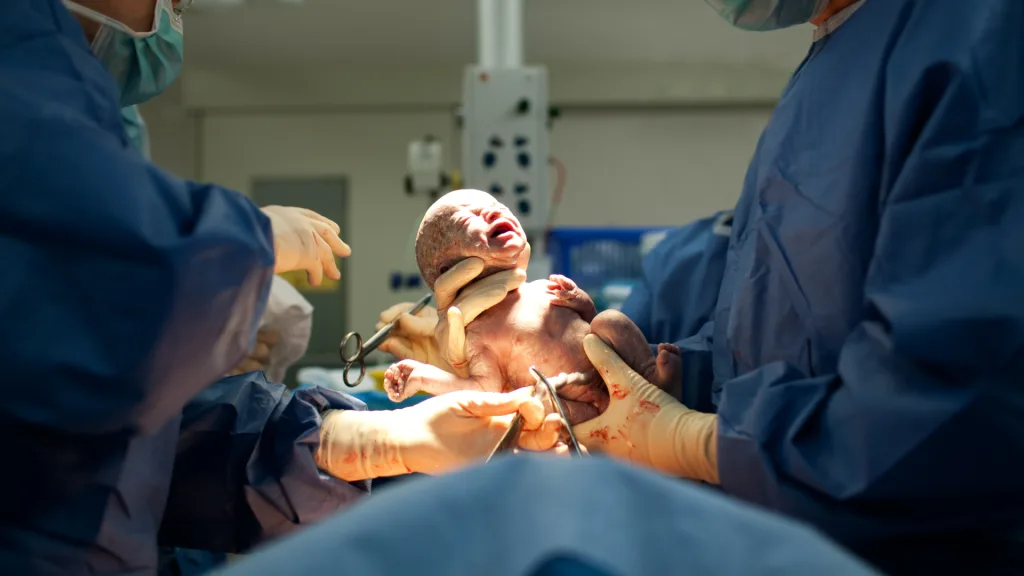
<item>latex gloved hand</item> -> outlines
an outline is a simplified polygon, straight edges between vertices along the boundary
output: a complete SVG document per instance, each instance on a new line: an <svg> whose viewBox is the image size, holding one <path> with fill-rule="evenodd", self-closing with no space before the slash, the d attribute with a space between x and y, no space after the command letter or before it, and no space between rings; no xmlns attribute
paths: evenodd
<svg viewBox="0 0 1024 576"><path fill-rule="evenodd" d="M516 268L497 272L459 289L467 283L461 278L468 280L478 277L485 269L485 264L480 258L470 258L459 263L453 269L462 265L461 277L449 277L444 284L440 280L434 284L438 310L448 309L444 319L440 321L435 332L435 339L441 343L441 352L455 374L464 378L469 376L465 348L465 326L485 311L503 301L509 292L516 290L526 281L526 272L532 248L527 244L519 257Z"/></svg>
<svg viewBox="0 0 1024 576"><path fill-rule="evenodd" d="M546 417L544 405L532 396L532 387L504 394L475 391L460 391L434 397L410 407L392 411L331 411L324 418L316 459L319 467L334 476L349 481L411 473L441 474L482 460L489 455L509 426L516 412L523 413L524 431L520 438L520 447L529 450L547 450L555 446L559 439L560 424L557 418Z"/></svg>
<svg viewBox="0 0 1024 576"><path fill-rule="evenodd" d="M271 357L271 352L279 339L279 335L275 331L261 329L257 333L257 341L255 347L248 357L239 364L235 369L228 373L229 376L256 371L266 370Z"/></svg>
<svg viewBox="0 0 1024 576"><path fill-rule="evenodd" d="M314 307L291 283L276 275L272 278L272 284L268 301L259 327L260 333L274 334L274 338L269 347L269 356L263 369L268 380L275 382L283 382L290 367L306 354L311 337Z"/></svg>
<svg viewBox="0 0 1024 576"><path fill-rule="evenodd" d="M381 313L377 327L378 331L387 323L397 319L396 325L390 336L380 345L380 350L390 353L401 359L412 359L456 374L452 363L465 364L465 326L483 312L501 302L509 292L518 288L526 279L525 267L498 272L478 281L473 281L485 270L485 263L480 258L470 257L458 263L439 277L434 286L436 309L426 307L414 316L407 313L415 305L409 302L397 304ZM439 322L438 311L448 308L445 322ZM529 249L525 251L528 261Z"/></svg>
<svg viewBox="0 0 1024 576"><path fill-rule="evenodd" d="M440 352L434 336L438 321L437 310L427 305L415 315L408 313L415 304L411 302L403 302L390 307L381 313L375 329L379 330L392 321L396 321L395 326L390 334L380 346L379 350L392 354L401 360L409 359L440 368L448 372L452 371Z"/></svg>
<svg viewBox="0 0 1024 576"><path fill-rule="evenodd" d="M267 206L261 209L271 222L274 241L275 259L275 273L305 270L310 284L316 286L320 284L324 275L332 279L340 279L340 271L334 257L348 257L352 251L339 237L340 227L333 221L310 210L295 207Z"/></svg>
<svg viewBox="0 0 1024 576"><path fill-rule="evenodd" d="M718 484L717 453L717 416L690 410L673 397L646 380L629 366L597 335L591 334L584 337L584 348L588 357L604 380L609 392L608 408L599 416L573 428L577 439L591 450L650 467L667 474Z"/></svg>

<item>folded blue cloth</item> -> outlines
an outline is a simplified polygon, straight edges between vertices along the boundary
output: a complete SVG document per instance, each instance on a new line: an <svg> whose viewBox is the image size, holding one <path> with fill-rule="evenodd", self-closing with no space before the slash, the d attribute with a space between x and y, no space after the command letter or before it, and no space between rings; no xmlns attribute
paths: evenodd
<svg viewBox="0 0 1024 576"><path fill-rule="evenodd" d="M426 395L415 395L401 402L396 403L390 400L386 393L381 391L358 392L350 395L364 402L370 411L390 410L412 406L430 397Z"/></svg>
<svg viewBox="0 0 1024 576"><path fill-rule="evenodd" d="M427 395L416 395L401 402L396 403L391 401L385 392L381 391L368 391L364 392L348 393L351 396L363 402L367 405L368 410L375 411L390 410L408 407L417 404L430 397ZM317 384L307 383L299 385L296 389L310 388Z"/></svg>

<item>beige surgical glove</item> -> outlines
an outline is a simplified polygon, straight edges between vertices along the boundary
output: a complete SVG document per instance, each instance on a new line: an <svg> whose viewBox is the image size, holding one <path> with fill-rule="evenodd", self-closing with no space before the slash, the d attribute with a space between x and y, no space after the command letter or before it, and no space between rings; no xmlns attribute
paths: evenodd
<svg viewBox="0 0 1024 576"><path fill-rule="evenodd" d="M397 321L394 328L378 349L389 353L400 359L409 359L440 368L448 372L453 372L440 352L435 339L435 332L438 322L437 310L429 306L424 307L415 316L408 313L415 304L411 302L403 302L384 310L380 315L376 328L378 331L391 321Z"/></svg>
<svg viewBox="0 0 1024 576"><path fill-rule="evenodd" d="M271 352L279 339L279 335L273 331L260 329L257 333L257 341L253 350L246 359L241 362L235 369L228 373L229 376L250 372L262 370L266 370L270 360Z"/></svg>
<svg viewBox="0 0 1024 576"><path fill-rule="evenodd" d="M320 284L324 275L335 280L340 279L340 271L334 256L345 257L351 255L351 249L339 238L340 228L337 223L315 212L302 208L278 206L267 206L260 209L271 220L275 254L275 273L305 270L310 284L316 287Z"/></svg>
<svg viewBox="0 0 1024 576"><path fill-rule="evenodd" d="M604 380L609 390L610 401L607 410L596 418L574 427L576 438L591 450L650 467L667 474L718 484L717 451L717 416L690 410L673 397L647 381L632 369L598 336L591 334L584 338L584 351Z"/></svg>
<svg viewBox="0 0 1024 576"><path fill-rule="evenodd" d="M436 309L426 307L414 316L407 313L415 304L406 302L394 305L381 313L377 327L378 331L387 323L397 319L396 325L390 336L380 346L381 350L392 354L401 359L411 359L434 366L453 373L457 372L449 361L454 361L462 366L465 361L465 326L486 310L501 302L509 292L518 288L526 279L525 267L499 272L479 281L473 282L484 270L485 264L480 258L470 257L458 263L438 278L434 285ZM442 310L450 306L446 322L439 323L437 310ZM438 342L446 343L445 351L438 346Z"/></svg>
<svg viewBox="0 0 1024 576"><path fill-rule="evenodd" d="M315 456L318 467L338 478L349 481L410 473L441 474L485 459L495 447L517 411L524 415L524 431L519 445L529 449L544 450L553 447L559 439L559 422L545 417L545 409L540 401L532 398L532 387L504 394L476 391L459 391L434 397L410 407L392 411L330 411L323 419L320 442Z"/></svg>
<svg viewBox="0 0 1024 576"><path fill-rule="evenodd" d="M469 376L465 348L465 327L485 311L503 301L509 292L518 289L526 280L526 269L519 268L498 272L475 282L463 289L447 309L446 322L439 322L435 332L435 341L443 343L444 349L440 352L456 374L464 378ZM483 268L483 263L474 258L479 262L481 272ZM439 304L439 310L444 308Z"/></svg>

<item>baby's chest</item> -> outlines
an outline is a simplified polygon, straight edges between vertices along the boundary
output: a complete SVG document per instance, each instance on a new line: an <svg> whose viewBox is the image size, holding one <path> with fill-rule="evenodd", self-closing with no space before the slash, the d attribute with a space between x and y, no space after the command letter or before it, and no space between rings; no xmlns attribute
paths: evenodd
<svg viewBox="0 0 1024 576"><path fill-rule="evenodd" d="M510 305L495 307L479 317L467 327L466 342L467 352L472 361L493 363L512 382L514 387L530 385L534 382L528 372L530 366L535 365L544 372L557 369L556 373L578 370L579 359L583 358L581 342L587 326L576 313L566 308L550 305L550 299L524 294Z"/></svg>
<svg viewBox="0 0 1024 576"><path fill-rule="evenodd" d="M552 312L551 300L544 295L530 292L513 292L501 303L484 312L466 327L467 347L482 349L491 349L501 355L526 346L537 346L550 339Z"/></svg>

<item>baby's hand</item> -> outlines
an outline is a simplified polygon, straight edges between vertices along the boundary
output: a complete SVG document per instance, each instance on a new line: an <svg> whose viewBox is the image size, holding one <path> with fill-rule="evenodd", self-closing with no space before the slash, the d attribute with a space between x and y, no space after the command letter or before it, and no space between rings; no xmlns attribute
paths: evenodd
<svg viewBox="0 0 1024 576"><path fill-rule="evenodd" d="M391 401L396 402L400 402L410 397L420 391L420 379L412 378L414 370L424 365L412 360L403 360L392 365L386 370L384 378L384 387Z"/></svg>
<svg viewBox="0 0 1024 576"><path fill-rule="evenodd" d="M548 294L553 297L552 305L569 308L577 312L584 321L591 322L596 315L596 308L591 298L570 279L561 275L554 274L550 276L546 287Z"/></svg>

